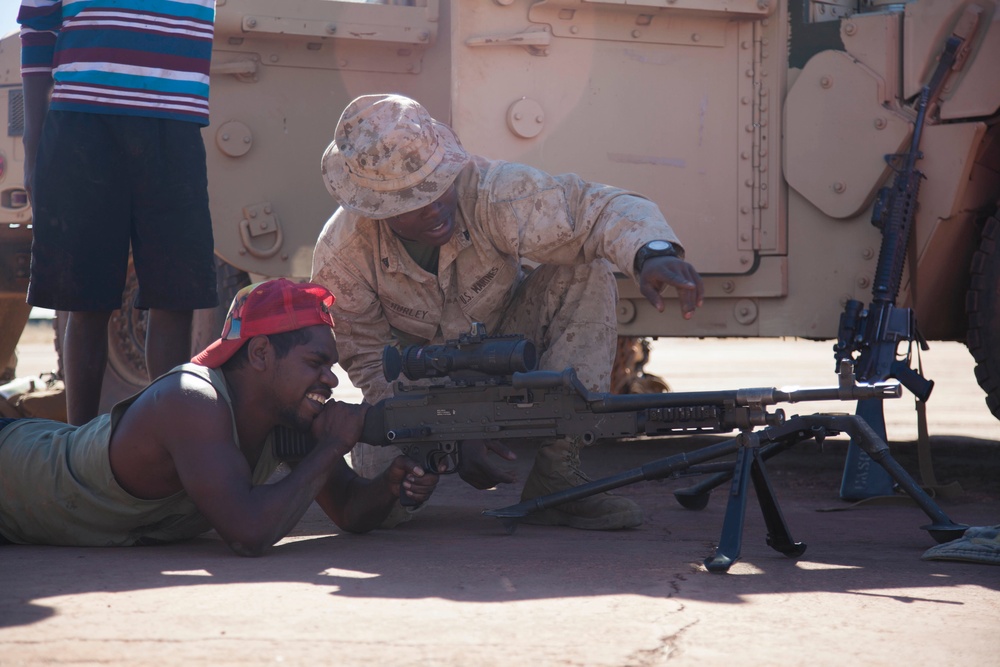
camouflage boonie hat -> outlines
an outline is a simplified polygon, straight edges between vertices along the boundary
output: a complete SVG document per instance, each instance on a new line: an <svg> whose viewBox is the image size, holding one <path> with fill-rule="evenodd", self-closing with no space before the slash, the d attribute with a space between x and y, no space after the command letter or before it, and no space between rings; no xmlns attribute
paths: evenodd
<svg viewBox="0 0 1000 667"><path fill-rule="evenodd" d="M341 206L369 218L384 219L418 209L436 200L452 183L470 158L451 129L433 119L422 105L401 95L381 94L358 97L347 106L338 123L334 140L325 151L322 160L322 172L327 189Z"/></svg>

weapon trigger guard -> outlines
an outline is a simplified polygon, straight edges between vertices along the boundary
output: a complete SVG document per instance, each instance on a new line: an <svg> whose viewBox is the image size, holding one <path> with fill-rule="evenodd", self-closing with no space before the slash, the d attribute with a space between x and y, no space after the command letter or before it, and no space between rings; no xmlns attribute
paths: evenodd
<svg viewBox="0 0 1000 667"><path fill-rule="evenodd" d="M426 462L429 468L428 472L435 474L453 474L458 472L460 464L457 445L444 445L438 449L433 449L427 453ZM445 464L444 470L438 470L441 463Z"/></svg>

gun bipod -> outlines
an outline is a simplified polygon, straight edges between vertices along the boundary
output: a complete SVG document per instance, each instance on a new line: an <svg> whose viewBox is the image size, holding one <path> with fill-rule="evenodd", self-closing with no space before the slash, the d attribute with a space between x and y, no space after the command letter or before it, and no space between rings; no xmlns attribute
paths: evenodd
<svg viewBox="0 0 1000 667"><path fill-rule="evenodd" d="M741 443L732 473L731 489L724 518L722 531L715 555L703 560L707 570L714 573L727 572L740 556L745 516L748 480L752 480L756 496L764 518L767 531L766 544L780 553L792 558L803 555L807 545L793 540L779 507L765 467L759 432L747 431L736 437ZM796 428L792 433L778 435L772 439L785 448L815 435Z"/></svg>
<svg viewBox="0 0 1000 667"><path fill-rule="evenodd" d="M638 482L667 478L684 471L715 471L715 475L707 481L713 484L692 495L704 494L706 504L708 491L731 477L732 482L719 543L714 556L705 559L705 568L714 573L725 573L740 556L744 523L748 482L752 480L767 530L767 544L780 553L793 558L804 554L805 545L792 539L767 474L765 460L803 441L841 432L847 432L872 459L882 467L934 522L923 527L939 544L961 537L968 526L954 523L892 457L885 442L857 415L814 414L806 416L794 416L780 425L745 431L733 438L689 452L682 453L647 463L642 466L554 493L526 500L507 507L483 511L484 515L500 518L509 533L516 529L517 521L531 513ZM720 465L701 465L732 453L738 455L732 469L719 472ZM696 502L687 507L700 509Z"/></svg>
<svg viewBox="0 0 1000 667"><path fill-rule="evenodd" d="M694 510L700 510L706 508L712 490L733 478L736 461L723 465L719 471L704 471L715 473L700 482L689 487L674 491L675 498L683 508ZM760 448L759 457L765 461L782 452L801 441L812 438L820 439L821 435L811 434L801 439L787 439L782 441L769 443ZM693 466L691 472L697 472Z"/></svg>

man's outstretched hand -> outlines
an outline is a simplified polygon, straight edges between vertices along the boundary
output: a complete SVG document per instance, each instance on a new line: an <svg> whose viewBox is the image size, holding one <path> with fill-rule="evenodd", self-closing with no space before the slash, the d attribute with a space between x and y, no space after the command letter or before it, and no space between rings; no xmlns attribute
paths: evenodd
<svg viewBox="0 0 1000 667"><path fill-rule="evenodd" d="M655 257L647 260L643 265L639 280L640 291L659 312L664 312L664 303L660 292L668 286L672 286L677 290L684 319L689 319L693 316L695 309L703 304L704 292L704 285L701 277L692 265L677 257Z"/></svg>
<svg viewBox="0 0 1000 667"><path fill-rule="evenodd" d="M391 492L398 497L406 496L412 500L414 504L420 504L427 501L431 496L439 480L439 475L426 471L414 461L404 456L397 456L385 472L385 478Z"/></svg>
<svg viewBox="0 0 1000 667"><path fill-rule="evenodd" d="M491 452L508 461L516 461L516 454L497 440L465 440L460 445L460 453L459 476L470 485L480 490L492 488L501 483L513 483L517 477L511 472L496 466L491 462L489 456Z"/></svg>

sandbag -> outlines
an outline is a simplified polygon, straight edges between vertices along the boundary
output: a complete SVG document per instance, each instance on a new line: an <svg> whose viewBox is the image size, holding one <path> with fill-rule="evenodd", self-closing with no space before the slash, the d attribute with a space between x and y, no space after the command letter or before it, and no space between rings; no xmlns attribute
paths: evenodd
<svg viewBox="0 0 1000 667"><path fill-rule="evenodd" d="M52 374L44 374L37 377L18 378L0 387L0 417L9 418L39 418L67 422L67 413L64 383Z"/></svg>

